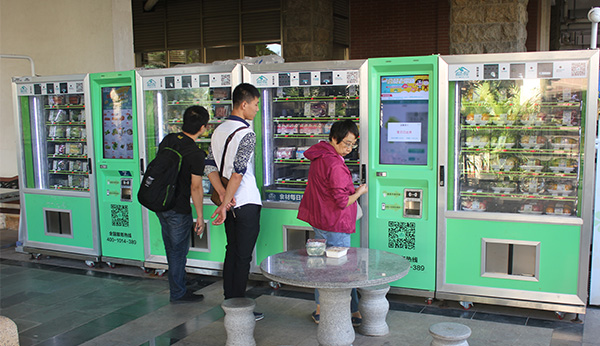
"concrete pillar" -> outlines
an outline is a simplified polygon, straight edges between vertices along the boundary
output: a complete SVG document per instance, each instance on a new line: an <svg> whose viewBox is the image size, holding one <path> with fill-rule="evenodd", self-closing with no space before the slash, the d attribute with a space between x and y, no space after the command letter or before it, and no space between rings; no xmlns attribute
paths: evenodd
<svg viewBox="0 0 600 346"><path fill-rule="evenodd" d="M451 0L450 33L450 54L476 54L487 53L520 52L526 51L525 43L527 36L526 26L528 21L527 8L528 0L511 0L497 1L475 0Z"/></svg>
<svg viewBox="0 0 600 346"><path fill-rule="evenodd" d="M308 0L304 1L290 0L283 0L282 5L283 56L286 62L312 61L325 60L331 60L333 52L333 0Z"/></svg>

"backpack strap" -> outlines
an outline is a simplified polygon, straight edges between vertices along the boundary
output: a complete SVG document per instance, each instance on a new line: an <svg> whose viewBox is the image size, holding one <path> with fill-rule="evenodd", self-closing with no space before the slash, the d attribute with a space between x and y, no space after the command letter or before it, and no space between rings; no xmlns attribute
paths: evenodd
<svg viewBox="0 0 600 346"><path fill-rule="evenodd" d="M227 151L228 146L232 139L235 134L239 131L243 129L248 128L248 126L242 126L238 128L229 135L226 141L220 167L219 172L219 176L222 177L222 171L224 166L226 153Z"/></svg>

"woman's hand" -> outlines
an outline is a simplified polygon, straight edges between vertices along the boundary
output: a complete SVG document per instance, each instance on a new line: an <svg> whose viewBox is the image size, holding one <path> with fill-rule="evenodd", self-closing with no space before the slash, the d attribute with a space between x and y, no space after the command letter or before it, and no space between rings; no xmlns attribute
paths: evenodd
<svg viewBox="0 0 600 346"><path fill-rule="evenodd" d="M368 186L366 184L362 184L355 190L355 194L358 194L359 197L368 192Z"/></svg>

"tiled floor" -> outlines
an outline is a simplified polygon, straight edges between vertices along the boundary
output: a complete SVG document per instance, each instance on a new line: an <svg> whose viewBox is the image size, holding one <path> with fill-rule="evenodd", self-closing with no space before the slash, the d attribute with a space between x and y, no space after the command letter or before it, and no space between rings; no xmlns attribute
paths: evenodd
<svg viewBox="0 0 600 346"><path fill-rule="evenodd" d="M105 267L90 269L83 262L58 258L31 259L28 255L15 252L14 247L6 245L6 232L0 231L3 244L0 248L0 314L13 319L18 325L21 345L225 345L224 314L220 307L222 300L221 280L216 277L190 275L191 284L206 297L202 303L175 305L169 304L167 278L145 273L140 268L121 266L114 269ZM567 314L564 320L558 320L552 312L475 304L470 310L464 311L456 301L437 301L428 306L423 298L389 295L390 309L387 320L391 333L384 337L366 337L357 333L354 345L429 345L431 338L427 332L430 325L442 321L455 321L469 326L473 332L469 340L469 345L600 345L600 309L589 306L587 314L579 316L580 321L573 321L577 315ZM257 301L257 311L265 312L266 318L256 324L255 337L258 346L302 345L316 345L316 326L309 317L314 308L312 291L286 286L274 291L265 281L253 281L247 294Z"/></svg>

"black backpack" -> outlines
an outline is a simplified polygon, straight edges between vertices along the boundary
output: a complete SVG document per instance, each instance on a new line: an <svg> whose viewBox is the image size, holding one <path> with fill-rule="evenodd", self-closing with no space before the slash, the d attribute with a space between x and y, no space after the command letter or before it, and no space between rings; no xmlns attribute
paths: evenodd
<svg viewBox="0 0 600 346"><path fill-rule="evenodd" d="M138 192L138 201L145 207L154 212L160 212L172 209L175 205L175 192L177 185L179 174L183 160L183 154L179 151L177 147L165 147L159 150L155 158L149 164L144 174L140 188Z"/></svg>

